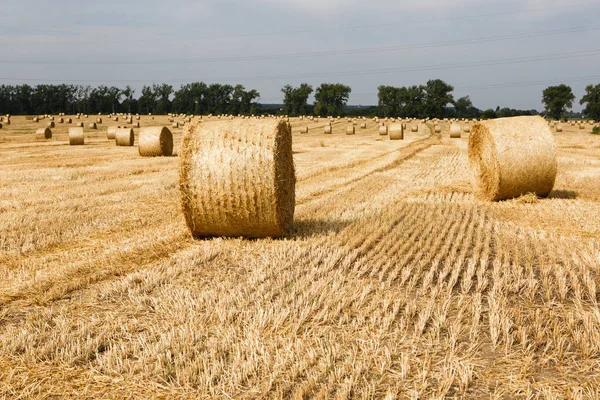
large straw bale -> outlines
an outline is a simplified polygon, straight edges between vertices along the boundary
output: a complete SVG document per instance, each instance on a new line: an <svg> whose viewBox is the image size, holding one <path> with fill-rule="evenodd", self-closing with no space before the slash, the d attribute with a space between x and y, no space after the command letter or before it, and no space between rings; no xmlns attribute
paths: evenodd
<svg viewBox="0 0 600 400"><path fill-rule="evenodd" d="M52 133L50 129L46 127L47 128L38 128L36 131L36 139L51 139L52 137Z"/></svg>
<svg viewBox="0 0 600 400"><path fill-rule="evenodd" d="M557 173L557 164L556 153L553 135L542 117L517 117L496 119L474 124L468 144L470 165L473 173L474 185L477 195L480 199L496 201L513 198L529 193L533 193L541 197L546 196L552 191Z"/></svg>
<svg viewBox="0 0 600 400"><path fill-rule="evenodd" d="M116 131L118 128L119 127L112 126L107 128L107 139L111 140L115 140L116 136Z"/></svg>
<svg viewBox="0 0 600 400"><path fill-rule="evenodd" d="M185 129L180 160L179 184L183 208L187 224L194 236L218 236L259 238L284 236L292 229L295 204L295 176L292 152L292 136L290 124L282 120L252 120L194 122Z"/></svg>
<svg viewBox="0 0 600 400"><path fill-rule="evenodd" d="M83 128L77 127L72 127L68 129L69 139L69 144L72 145L84 145L85 140Z"/></svg>
<svg viewBox="0 0 600 400"><path fill-rule="evenodd" d="M331 125L328 125L324 126L324 134L332 134L332 127Z"/></svg>
<svg viewBox="0 0 600 400"><path fill-rule="evenodd" d="M145 127L140 130L138 141L138 148L140 156L146 157L161 156L171 156L173 149L173 139L171 131L166 127Z"/></svg>
<svg viewBox="0 0 600 400"><path fill-rule="evenodd" d="M132 128L128 128L124 127L122 128L117 128L115 133L115 137L116 145L119 146L133 146L134 144L134 132Z"/></svg>
<svg viewBox="0 0 600 400"><path fill-rule="evenodd" d="M455 122L450 125L450 138L461 138L461 134L462 132L461 127L459 123Z"/></svg>
<svg viewBox="0 0 600 400"><path fill-rule="evenodd" d="M390 140L403 140L404 138L404 129L402 123L397 123L399 124L393 124L389 126L389 136Z"/></svg>
<svg viewBox="0 0 600 400"><path fill-rule="evenodd" d="M349 126L346 129L346 135L354 135L355 133L355 127L353 124Z"/></svg>
<svg viewBox="0 0 600 400"><path fill-rule="evenodd" d="M379 135L381 135L383 136L388 134L388 126L384 125L380 125L382 126L379 126Z"/></svg>

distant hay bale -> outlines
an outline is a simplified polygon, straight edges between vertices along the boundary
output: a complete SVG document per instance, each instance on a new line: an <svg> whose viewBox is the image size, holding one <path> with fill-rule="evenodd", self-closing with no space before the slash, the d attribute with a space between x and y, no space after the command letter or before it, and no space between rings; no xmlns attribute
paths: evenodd
<svg viewBox="0 0 600 400"><path fill-rule="evenodd" d="M101 119L100 117L96 119L96 123L98 124L102 124L103 121L102 118Z"/></svg>
<svg viewBox="0 0 600 400"><path fill-rule="evenodd" d="M361 123L360 127L361 129L365 129L367 128L367 124L365 123Z"/></svg>
<svg viewBox="0 0 600 400"><path fill-rule="evenodd" d="M119 117L118 116L114 116L116 117L113 117L113 121L119 121Z"/></svg>
<svg viewBox="0 0 600 400"><path fill-rule="evenodd" d="M435 125L434 128L434 132L437 133L441 133L441 126L439 125Z"/></svg>
<svg viewBox="0 0 600 400"><path fill-rule="evenodd" d="M77 124L76 122L76 127L83 127L84 126L83 122L78 122Z"/></svg>
<svg viewBox="0 0 600 400"><path fill-rule="evenodd" d="M411 132L418 132L418 125L416 124L414 125L412 125L411 128Z"/></svg>
<svg viewBox="0 0 600 400"><path fill-rule="evenodd" d="M579 125L579 129L585 129L585 125L583 123Z"/></svg>
<svg viewBox="0 0 600 400"><path fill-rule="evenodd" d="M52 132L49 128L45 127L47 128L38 128L36 131L36 139L51 139L52 137Z"/></svg>
<svg viewBox="0 0 600 400"><path fill-rule="evenodd" d="M529 193L542 197L546 196L552 191L557 173L557 164L556 153L553 135L542 117L519 117L495 119L480 123L476 123L473 127L468 146L469 160L473 175L476 194L480 199L496 201L513 198Z"/></svg>
<svg viewBox="0 0 600 400"><path fill-rule="evenodd" d="M461 128L459 123L452 123L450 126L450 138L461 138Z"/></svg>
<svg viewBox="0 0 600 400"><path fill-rule="evenodd" d="M54 119L54 116L49 116L49 120L52 121L54 121L55 117Z"/></svg>
<svg viewBox="0 0 600 400"><path fill-rule="evenodd" d="M346 128L346 135L354 135L355 133L355 129L354 125L351 125Z"/></svg>
<svg viewBox="0 0 600 400"><path fill-rule="evenodd" d="M83 128L77 127L72 127L68 129L69 139L69 145L84 145L85 140Z"/></svg>
<svg viewBox="0 0 600 400"><path fill-rule="evenodd" d="M117 131L118 127L111 126L113 127L108 127L107 132L107 139L110 140L115 140L116 136L116 129Z"/></svg>
<svg viewBox="0 0 600 400"><path fill-rule="evenodd" d="M58 123L64 123L64 117L63 119L62 117L58 119Z"/></svg>
<svg viewBox="0 0 600 400"><path fill-rule="evenodd" d="M88 128L91 129L97 129L97 126L95 122L92 122L88 124Z"/></svg>
<svg viewBox="0 0 600 400"><path fill-rule="evenodd" d="M300 128L300 133L308 133L309 129L308 130L308 126L304 126Z"/></svg>
<svg viewBox="0 0 600 400"><path fill-rule="evenodd" d="M140 122L138 122L136 121L133 125L134 128L139 128L140 126Z"/></svg>
<svg viewBox="0 0 600 400"><path fill-rule="evenodd" d="M3 123L6 125L10 125L11 123L10 119L9 117L5 117Z"/></svg>
<svg viewBox="0 0 600 400"><path fill-rule="evenodd" d="M328 125L324 126L324 134L332 134L332 127L331 125Z"/></svg>
<svg viewBox="0 0 600 400"><path fill-rule="evenodd" d="M72 123L72 119L70 118L66 118L65 121L65 123L69 123L68 124Z"/></svg>
<svg viewBox="0 0 600 400"><path fill-rule="evenodd" d="M390 140L403 140L404 138L404 129L402 124L398 124L394 124L390 125L389 130L389 136Z"/></svg>
<svg viewBox="0 0 600 400"><path fill-rule="evenodd" d="M39 122L39 118L38 117L34 117L33 120L33 122Z"/></svg>
<svg viewBox="0 0 600 400"><path fill-rule="evenodd" d="M383 136L388 134L388 127L385 125L381 125L379 128L379 135L381 135Z"/></svg>
<svg viewBox="0 0 600 400"><path fill-rule="evenodd" d="M562 132L563 130L563 129L561 125L556 125L555 128L556 132Z"/></svg>
<svg viewBox="0 0 600 400"><path fill-rule="evenodd" d="M179 123L177 122L173 122L172 124L172 128L179 128Z"/></svg>
<svg viewBox="0 0 600 400"><path fill-rule="evenodd" d="M135 119L138 120L140 120L142 118L138 115L136 115Z"/></svg>
<svg viewBox="0 0 600 400"><path fill-rule="evenodd" d="M469 133L471 130L470 124L469 126L468 124L463 126L463 130L465 133Z"/></svg>
<svg viewBox="0 0 600 400"><path fill-rule="evenodd" d="M116 145L119 146L133 146L134 144L134 132L132 128L117 128L115 134Z"/></svg>
<svg viewBox="0 0 600 400"><path fill-rule="evenodd" d="M54 121L50 121L47 125L48 128L55 128L55 123Z"/></svg>
<svg viewBox="0 0 600 400"><path fill-rule="evenodd" d="M140 156L144 157L165 156L171 156L173 149L173 139L171 131L166 127L145 127L140 130L138 141L138 149Z"/></svg>
<svg viewBox="0 0 600 400"><path fill-rule="evenodd" d="M295 176L292 151L292 136L290 124L282 120L237 120L194 123L185 130L180 158L179 184L183 209L187 225L194 236L201 237L214 236L260 238L265 237L278 237L286 235L292 229L295 203Z"/></svg>

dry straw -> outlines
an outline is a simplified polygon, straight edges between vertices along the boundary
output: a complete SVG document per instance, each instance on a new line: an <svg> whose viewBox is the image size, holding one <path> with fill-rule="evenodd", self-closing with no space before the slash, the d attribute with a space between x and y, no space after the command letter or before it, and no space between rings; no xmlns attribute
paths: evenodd
<svg viewBox="0 0 600 400"><path fill-rule="evenodd" d="M418 132L418 125L414 124L416 125L412 125L411 128L411 132Z"/></svg>
<svg viewBox="0 0 600 400"><path fill-rule="evenodd" d="M69 139L69 144L72 145L84 145L85 138L84 137L84 132L83 128L77 127L73 127L68 129Z"/></svg>
<svg viewBox="0 0 600 400"><path fill-rule="evenodd" d="M108 127L107 132L107 139L111 140L115 140L117 127L111 126L113 127Z"/></svg>
<svg viewBox="0 0 600 400"><path fill-rule="evenodd" d="M300 128L300 133L308 133L308 126L304 126Z"/></svg>
<svg viewBox="0 0 600 400"><path fill-rule="evenodd" d="M97 129L97 126L95 122L92 122L88 124L88 128L91 129Z"/></svg>
<svg viewBox="0 0 600 400"><path fill-rule="evenodd" d="M471 129L470 125L467 124L463 126L463 131L466 133L470 133Z"/></svg>
<svg viewBox="0 0 600 400"><path fill-rule="evenodd" d="M330 125L326 125L324 128L324 134L332 134L332 126Z"/></svg>
<svg viewBox="0 0 600 400"><path fill-rule="evenodd" d="M450 126L450 132L449 130L450 136L450 138L461 138L461 131L462 131L459 123L452 123Z"/></svg>
<svg viewBox="0 0 600 400"><path fill-rule="evenodd" d="M54 121L50 121L47 125L48 128L55 128L55 124Z"/></svg>
<svg viewBox="0 0 600 400"><path fill-rule="evenodd" d="M389 130L389 136L390 140L403 140L404 138L404 129L402 124L398 124L394 124L390 125Z"/></svg>
<svg viewBox="0 0 600 400"><path fill-rule="evenodd" d="M36 131L36 139L51 139L52 137L52 133L50 129L46 127L47 128L38 128Z"/></svg>
<svg viewBox="0 0 600 400"><path fill-rule="evenodd" d="M292 137L290 124L282 120L251 120L195 122L185 129L180 160L179 184L183 208L187 224L193 235L201 237L218 236L259 238L266 237L279 237L288 233L292 228L295 203L295 176L292 152Z"/></svg>
<svg viewBox="0 0 600 400"><path fill-rule="evenodd" d="M556 153L553 135L542 117L518 117L497 119L474 124L469 141L469 160L474 179L474 184L477 195L480 199L496 201L513 198L529 193L542 197L546 196L552 191L557 173L557 164Z"/></svg>
<svg viewBox="0 0 600 400"><path fill-rule="evenodd" d="M76 127L82 127L84 126L83 122L77 122L76 125Z"/></svg>
<svg viewBox="0 0 600 400"><path fill-rule="evenodd" d="M351 125L346 128L346 135L354 135L355 133L355 129L354 125Z"/></svg>
<svg viewBox="0 0 600 400"><path fill-rule="evenodd" d="M361 123L360 127L361 129L365 129L367 128L367 124L365 123Z"/></svg>
<svg viewBox="0 0 600 400"><path fill-rule="evenodd" d="M561 125L556 125L555 128L556 132L562 132L563 130L563 129Z"/></svg>
<svg viewBox="0 0 600 400"><path fill-rule="evenodd" d="M97 118L96 121L97 124L102 124L103 121L102 118Z"/></svg>
<svg viewBox="0 0 600 400"><path fill-rule="evenodd" d="M115 134L116 145L119 146L133 146L134 144L134 132L132 128L127 128L123 127L125 128L117 128Z"/></svg>
<svg viewBox="0 0 600 400"><path fill-rule="evenodd" d="M441 126L439 125L435 125L434 128L434 132L437 133L441 133Z"/></svg>
<svg viewBox="0 0 600 400"><path fill-rule="evenodd" d="M383 136L388 134L388 127L384 125L381 125L379 128L379 135L381 135Z"/></svg>
<svg viewBox="0 0 600 400"><path fill-rule="evenodd" d="M171 131L166 127L145 127L140 130L138 141L138 148L140 156L146 157L163 156L171 156L173 151L173 139Z"/></svg>
<svg viewBox="0 0 600 400"><path fill-rule="evenodd" d="M179 128L179 123L175 122L172 123L172 128Z"/></svg>

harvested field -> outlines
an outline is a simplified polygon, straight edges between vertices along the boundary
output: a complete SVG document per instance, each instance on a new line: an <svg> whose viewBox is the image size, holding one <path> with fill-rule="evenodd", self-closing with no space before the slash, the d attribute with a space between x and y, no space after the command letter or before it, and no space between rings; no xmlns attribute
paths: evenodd
<svg viewBox="0 0 600 400"><path fill-rule="evenodd" d="M546 200L528 196L502 202L477 201L471 187L467 153L468 134L450 140L448 122L439 123L441 134L432 133L434 124L418 124L418 132L405 131L404 140L390 141L373 122L346 136L346 119L332 122L332 135L323 135L326 122L290 118L297 181L295 223L292 235L285 239L192 239L181 210L178 186L178 157L139 157L137 130L134 147L120 147L107 138L107 126L86 129L95 118L84 118L85 146L68 146L68 126L58 123L50 140L36 141L36 128L46 126L15 115L0 134L0 398L332 398L598 398L600 394L600 310L597 303L600 278L600 137L566 124L555 136L559 169L554 189ZM168 126L168 116L141 116L140 126ZM182 129L173 129L174 154L180 154Z"/></svg>

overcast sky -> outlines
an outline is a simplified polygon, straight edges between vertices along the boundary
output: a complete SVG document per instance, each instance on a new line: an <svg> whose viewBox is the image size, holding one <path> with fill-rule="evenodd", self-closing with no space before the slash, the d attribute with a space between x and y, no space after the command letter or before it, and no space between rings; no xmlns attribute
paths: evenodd
<svg viewBox="0 0 600 400"><path fill-rule="evenodd" d="M376 104L378 85L406 86L426 83L428 79L439 78L453 85L455 98L470 95L474 105L482 109L508 106L514 108L542 110L541 93L547 85L562 83L571 85L577 98L574 110L580 110L579 101L587 84L600 82L600 1L532 0L459 0L453 1L433 0L407 1L389 0L240 0L209 1L187 0L106 0L90 2L79 0L2 0L0 21L0 84L43 83L105 84L123 87L128 83L136 89L136 98L144 84L169 83L178 88L184 83L199 81L210 83L241 83L248 89L258 89L263 103L282 102L281 86L306 82L316 87L323 82L341 82L353 88L349 104Z"/></svg>

